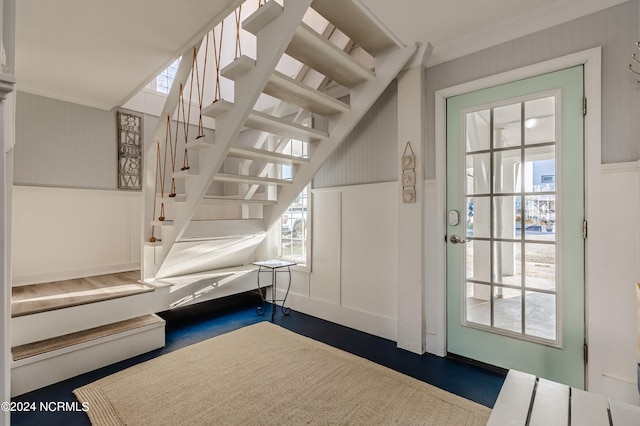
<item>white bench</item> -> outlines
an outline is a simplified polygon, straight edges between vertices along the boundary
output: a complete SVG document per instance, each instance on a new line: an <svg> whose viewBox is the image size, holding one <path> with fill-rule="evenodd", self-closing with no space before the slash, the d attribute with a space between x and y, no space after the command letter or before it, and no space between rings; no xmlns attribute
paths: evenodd
<svg viewBox="0 0 640 426"><path fill-rule="evenodd" d="M640 407L625 403L608 399L601 395L584 391L537 377L533 375L514 370L510 370L493 409L487 426L504 426L508 425L521 426L592 426L640 426Z"/></svg>

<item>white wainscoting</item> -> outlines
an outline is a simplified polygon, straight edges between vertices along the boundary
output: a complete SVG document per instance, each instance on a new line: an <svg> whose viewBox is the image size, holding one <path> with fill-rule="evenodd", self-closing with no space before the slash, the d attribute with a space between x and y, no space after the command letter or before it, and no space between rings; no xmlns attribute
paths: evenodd
<svg viewBox="0 0 640 426"><path fill-rule="evenodd" d="M638 352L638 328L637 307L635 291L636 284L640 279L640 162L632 162L602 165L601 177L601 222L602 236L601 241L590 241L588 246L597 249L602 257L601 262L603 282L598 284L596 294L588 295L600 301L600 318L589 318L600 324L599 328L601 347L590 346L590 353L597 351L596 356L601 360L602 376L601 389L592 389L613 398L640 405L640 398L637 386L637 364L640 360Z"/></svg>
<svg viewBox="0 0 640 426"><path fill-rule="evenodd" d="M12 257L13 285L22 285L140 269L141 215L142 198L140 192L14 186L13 191Z"/></svg>
<svg viewBox="0 0 640 426"><path fill-rule="evenodd" d="M397 182L382 183L312 190L312 259L311 274L300 271L294 273L292 289L287 303L292 309L395 341L397 337Z"/></svg>

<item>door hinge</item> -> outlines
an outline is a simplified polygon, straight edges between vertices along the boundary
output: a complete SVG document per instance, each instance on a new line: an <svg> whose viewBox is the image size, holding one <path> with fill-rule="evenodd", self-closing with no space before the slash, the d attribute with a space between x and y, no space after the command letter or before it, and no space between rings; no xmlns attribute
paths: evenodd
<svg viewBox="0 0 640 426"><path fill-rule="evenodd" d="M583 97L582 105L583 111L583 116L586 116L587 112L587 98L585 97Z"/></svg>
<svg viewBox="0 0 640 426"><path fill-rule="evenodd" d="M588 361L588 345L585 343L583 346L583 351L584 363L586 364Z"/></svg>
<svg viewBox="0 0 640 426"><path fill-rule="evenodd" d="M586 220L583 220L583 229L582 231L583 235L583 239L586 239L587 237L588 225Z"/></svg>

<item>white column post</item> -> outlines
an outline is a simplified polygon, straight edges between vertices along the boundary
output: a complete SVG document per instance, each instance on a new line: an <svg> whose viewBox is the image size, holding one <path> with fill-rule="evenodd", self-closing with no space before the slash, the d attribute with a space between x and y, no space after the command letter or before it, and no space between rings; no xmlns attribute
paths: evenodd
<svg viewBox="0 0 640 426"><path fill-rule="evenodd" d="M398 172L398 259L397 286L398 284L397 347L421 354L426 350L425 293L424 272L424 162L423 150L425 136L424 119L426 110L425 89L425 68L420 64L401 73L398 78L398 136L397 140ZM403 201L403 171L401 160L407 147L408 141L415 156L415 202L409 203Z"/></svg>

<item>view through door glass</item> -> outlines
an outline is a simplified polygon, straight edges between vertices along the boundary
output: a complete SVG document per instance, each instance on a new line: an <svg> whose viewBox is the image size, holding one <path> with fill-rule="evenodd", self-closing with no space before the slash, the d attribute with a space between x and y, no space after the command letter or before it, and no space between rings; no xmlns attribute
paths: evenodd
<svg viewBox="0 0 640 426"><path fill-rule="evenodd" d="M468 325L475 325L521 336L542 339L553 344L557 344L556 241L555 225L556 199L556 95L546 96L465 113L466 167L466 274L465 321Z"/></svg>
<svg viewBox="0 0 640 426"><path fill-rule="evenodd" d="M583 98L583 70L581 66L447 98L447 351L451 353L505 368L513 368L579 388L584 388L584 240L582 231L584 218Z"/></svg>

